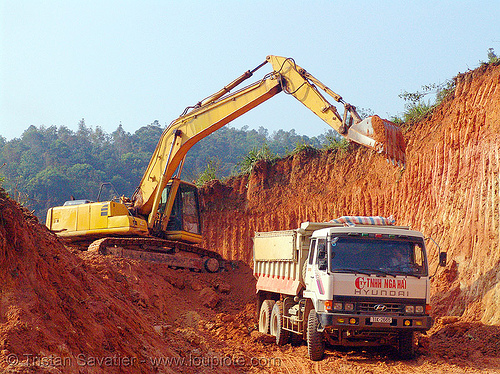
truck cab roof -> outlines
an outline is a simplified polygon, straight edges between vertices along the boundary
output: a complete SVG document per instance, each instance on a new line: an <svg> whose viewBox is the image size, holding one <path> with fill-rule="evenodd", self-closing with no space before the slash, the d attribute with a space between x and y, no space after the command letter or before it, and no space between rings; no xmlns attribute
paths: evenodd
<svg viewBox="0 0 500 374"><path fill-rule="evenodd" d="M311 234L312 237L325 237L333 235L336 233L341 234L359 235L366 234L379 234L393 236L401 238L402 237L412 237L425 238L421 232L412 230L406 226L396 226L390 225L386 226L380 225L364 225L346 226L336 224L338 225L323 227L314 225L306 227L317 227ZM305 230L305 232L310 230Z"/></svg>
<svg viewBox="0 0 500 374"><path fill-rule="evenodd" d="M309 235L313 237L324 237L336 233L348 233L357 234L355 233L364 234L362 233L374 234L378 233L390 235L418 237L423 238L423 234L418 231L411 230L409 226L383 225L359 224L350 225L346 226L345 224L328 222L303 222L297 230L300 234Z"/></svg>

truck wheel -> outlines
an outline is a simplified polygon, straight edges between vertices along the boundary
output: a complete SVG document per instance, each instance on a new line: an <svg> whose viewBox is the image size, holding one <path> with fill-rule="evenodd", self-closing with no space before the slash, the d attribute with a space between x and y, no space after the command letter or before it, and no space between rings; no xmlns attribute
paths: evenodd
<svg viewBox="0 0 500 374"><path fill-rule="evenodd" d="M399 354L400 358L405 360L413 358L415 354L414 331L403 331L399 333Z"/></svg>
<svg viewBox="0 0 500 374"><path fill-rule="evenodd" d="M270 333L269 332L270 323L272 310L275 303L275 301L273 300L264 300L261 306L259 316L259 332L266 334Z"/></svg>
<svg viewBox="0 0 500 374"><path fill-rule="evenodd" d="M274 306L272 310L271 317L270 330L272 335L276 336L276 344L280 346L287 344L290 338L290 332L283 329L283 304L281 301L277 301Z"/></svg>
<svg viewBox="0 0 500 374"><path fill-rule="evenodd" d="M319 323L315 309L311 309L308 316L307 331L307 340L308 354L310 359L314 361L320 361L323 357L325 348L325 344L323 338L322 333L318 332L317 329Z"/></svg>

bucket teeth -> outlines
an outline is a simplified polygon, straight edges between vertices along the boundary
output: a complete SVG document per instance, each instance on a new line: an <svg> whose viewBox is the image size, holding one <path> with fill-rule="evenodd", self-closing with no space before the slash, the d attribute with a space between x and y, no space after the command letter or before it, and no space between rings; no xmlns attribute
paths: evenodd
<svg viewBox="0 0 500 374"><path fill-rule="evenodd" d="M384 151L388 160L392 160L391 161L393 165L397 165L401 167L405 167L406 162L405 155L405 149L406 145L400 128L396 125L386 120L381 120L384 122L385 134L386 134L385 138Z"/></svg>

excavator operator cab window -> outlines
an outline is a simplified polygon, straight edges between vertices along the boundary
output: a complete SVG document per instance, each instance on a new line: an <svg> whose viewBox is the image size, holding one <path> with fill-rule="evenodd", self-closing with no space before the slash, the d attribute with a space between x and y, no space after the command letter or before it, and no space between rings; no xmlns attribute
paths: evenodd
<svg viewBox="0 0 500 374"><path fill-rule="evenodd" d="M183 231L194 234L201 234L201 229L199 209L199 203L198 192L195 186L181 182L174 200L169 221L166 228L166 232ZM159 206L159 210L162 214L165 210L167 199L171 190L171 184L168 184L162 194L161 202Z"/></svg>
<svg viewBox="0 0 500 374"><path fill-rule="evenodd" d="M192 233L200 234L201 232L200 228L199 209L198 195L196 189L189 189L185 188L181 190L182 212L182 226L183 230ZM189 187L191 186L185 185L180 187Z"/></svg>

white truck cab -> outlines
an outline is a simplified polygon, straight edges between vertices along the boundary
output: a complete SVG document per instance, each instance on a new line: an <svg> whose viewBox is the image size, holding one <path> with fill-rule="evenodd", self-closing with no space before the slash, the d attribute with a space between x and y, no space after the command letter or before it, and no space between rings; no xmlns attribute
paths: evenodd
<svg viewBox="0 0 500 374"><path fill-rule="evenodd" d="M364 224L320 223L303 223L299 229L275 232L257 233L254 240L254 274L257 279L257 291L259 303L259 330L276 335L277 344L285 344L293 333L307 340L310 359L319 360L323 355L325 342L335 345L375 345L392 344L398 346L401 357L408 358L414 356L414 331L427 331L431 327L430 306L430 283L426 249L423 234L405 227L383 224L366 224L368 217L359 217ZM441 265L445 265L445 256L441 255Z"/></svg>

